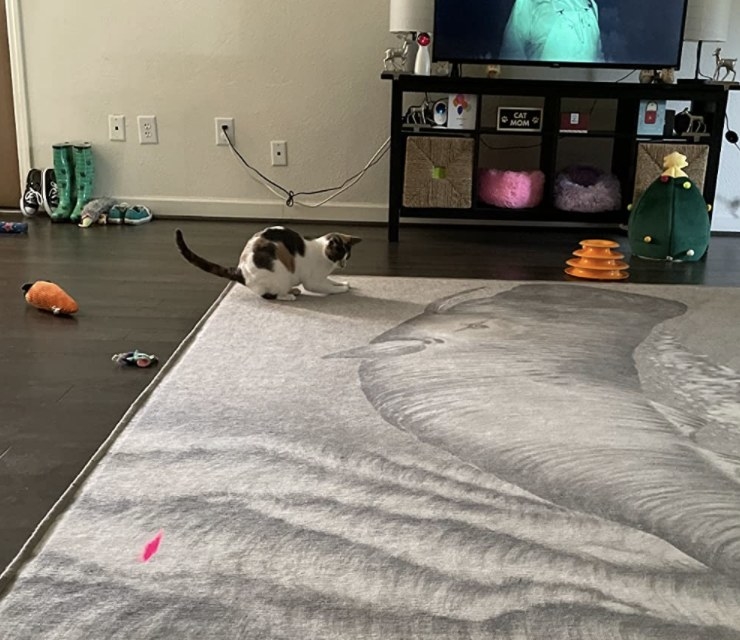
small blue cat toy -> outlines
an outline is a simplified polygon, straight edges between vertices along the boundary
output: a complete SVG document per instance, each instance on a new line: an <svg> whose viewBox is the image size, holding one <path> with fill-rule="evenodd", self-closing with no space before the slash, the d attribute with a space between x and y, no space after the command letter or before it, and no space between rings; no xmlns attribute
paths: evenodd
<svg viewBox="0 0 740 640"><path fill-rule="evenodd" d="M4 222L0 221L0 234L22 234L27 233L28 229L28 223L24 222Z"/></svg>

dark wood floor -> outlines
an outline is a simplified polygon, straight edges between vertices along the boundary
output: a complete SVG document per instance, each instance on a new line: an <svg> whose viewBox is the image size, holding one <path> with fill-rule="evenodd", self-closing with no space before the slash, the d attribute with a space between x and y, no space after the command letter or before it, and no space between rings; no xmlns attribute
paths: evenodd
<svg viewBox="0 0 740 640"><path fill-rule="evenodd" d="M105 227L82 230L70 225L51 225L47 217L32 220L28 236L0 236L0 325L5 342L0 359L0 568L6 566L56 499L60 496L154 374L155 370L117 369L110 360L114 353L138 348L166 360L221 291L226 282L196 270L181 259L173 244L173 230L180 225L195 250L216 261L233 265L246 238L264 224L240 222L159 221L140 227ZM625 236L576 230L563 231L490 228L403 228L399 245L388 245L384 227L341 227L366 239L355 250L348 274L510 279L564 280L563 263L584 236L613 237L626 246ZM631 282L680 283L740 286L740 238L715 237L707 261L694 264L669 264L632 260ZM54 317L28 307L22 299L21 284L38 279L55 280L77 299L82 310L73 320ZM331 230L332 225L290 225L306 234L319 234ZM20 219L6 214L3 219Z"/></svg>

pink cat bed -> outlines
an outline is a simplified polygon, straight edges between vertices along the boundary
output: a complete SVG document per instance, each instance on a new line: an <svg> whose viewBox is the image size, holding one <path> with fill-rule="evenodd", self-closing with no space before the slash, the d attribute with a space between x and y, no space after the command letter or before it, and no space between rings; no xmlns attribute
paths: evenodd
<svg viewBox="0 0 740 640"><path fill-rule="evenodd" d="M545 177L541 171L504 171L493 169L484 169L479 172L478 191L479 198L485 203L503 208L517 209L537 207L543 200Z"/></svg>
<svg viewBox="0 0 740 640"><path fill-rule="evenodd" d="M587 165L574 165L561 172L556 178L554 199L556 208L564 211L589 212L615 211L621 208L621 190L618 178L595 167Z"/></svg>

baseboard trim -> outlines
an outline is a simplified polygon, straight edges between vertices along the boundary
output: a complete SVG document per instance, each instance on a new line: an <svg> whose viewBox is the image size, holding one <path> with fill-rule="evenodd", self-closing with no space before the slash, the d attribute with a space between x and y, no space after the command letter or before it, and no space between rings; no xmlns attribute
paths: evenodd
<svg viewBox="0 0 740 640"><path fill-rule="evenodd" d="M266 220L332 222L356 222L381 223L387 221L387 206L367 203L330 203L318 208L309 208L298 206L288 207L282 202L271 200L260 201L241 199L211 198L194 198L151 196L116 196L115 199L135 204L144 204L150 207L155 218L179 218Z"/></svg>

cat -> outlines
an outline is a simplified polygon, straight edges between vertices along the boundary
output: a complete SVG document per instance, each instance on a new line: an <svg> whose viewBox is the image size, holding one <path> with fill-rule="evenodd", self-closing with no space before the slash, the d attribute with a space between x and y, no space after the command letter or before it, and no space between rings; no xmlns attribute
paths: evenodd
<svg viewBox="0 0 740 640"><path fill-rule="evenodd" d="M184 258L202 270L244 285L261 297L268 300L294 301L300 292L297 285L302 285L305 290L316 293L331 294L347 292L350 288L348 282L329 279L329 275L338 268L344 268L351 254L352 247L361 242L360 238L338 233L331 233L315 239L305 238L295 231L281 226L272 226L257 233L247 242L236 267L225 267L209 261L195 254L186 244L181 230L176 229L176 243Z"/></svg>

